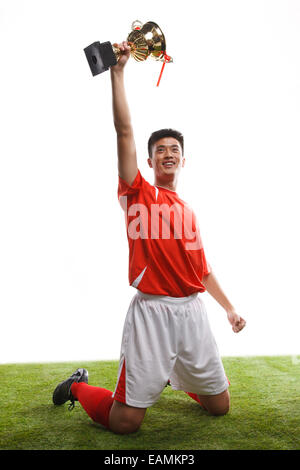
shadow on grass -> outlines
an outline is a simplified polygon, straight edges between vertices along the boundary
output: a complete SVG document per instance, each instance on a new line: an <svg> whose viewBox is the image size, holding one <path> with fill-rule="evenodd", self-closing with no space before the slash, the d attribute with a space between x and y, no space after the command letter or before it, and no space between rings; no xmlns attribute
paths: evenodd
<svg viewBox="0 0 300 470"><path fill-rule="evenodd" d="M227 415L219 417L211 417L194 401L183 392L176 392L167 388L163 392L158 402L147 410L144 422L137 433L123 436L114 434L91 420L78 402L73 411L68 412L68 404L57 406L52 405L52 391L60 380L79 365L75 364L55 364L34 366L16 365L2 366L1 402L6 404L0 410L0 449L71 449L90 449L101 450L122 449L126 450L137 449L147 450L174 449L296 449L300 448L300 435L299 386L300 370L291 365L289 358L256 358L246 359L237 358L225 360L232 385L230 389L231 399L231 410ZM118 364L112 363L90 363L88 367L94 386L98 384L112 390L114 387Z"/></svg>
<svg viewBox="0 0 300 470"><path fill-rule="evenodd" d="M122 436L113 433L91 420L78 402L72 412L68 411L68 405L54 406L47 390L52 387L47 382L41 395L37 393L33 400L32 394L22 395L23 399L17 403L10 401L10 412L6 414L7 420L1 428L0 441L0 448L15 449L93 449L98 450L118 449L122 450L139 449L145 450L176 449L299 449L300 443L298 430L300 426L296 387L290 376L283 380L267 383L263 388L263 382L251 376L251 380L242 379L236 380L237 384L232 386L232 400L230 412L226 416L215 417L211 416L183 392L177 392L167 388L163 392L158 402L147 410L144 422L137 433ZM295 393L289 397L282 393L287 389L282 387L284 383L290 392L295 387Z"/></svg>
<svg viewBox="0 0 300 470"><path fill-rule="evenodd" d="M191 443L193 433L196 430L198 436L205 433L205 423L201 418L207 418L208 414L198 404L188 397L177 397L170 393L160 397L159 401L148 410L144 421L139 431L129 435L118 435L111 432L99 424L92 422L78 402L72 412L68 411L67 404L60 406L55 406L51 403L39 404L35 406L28 406L16 411L15 416L19 426L14 429L14 433L10 448L37 449L146 449L158 449L181 448L184 439Z"/></svg>

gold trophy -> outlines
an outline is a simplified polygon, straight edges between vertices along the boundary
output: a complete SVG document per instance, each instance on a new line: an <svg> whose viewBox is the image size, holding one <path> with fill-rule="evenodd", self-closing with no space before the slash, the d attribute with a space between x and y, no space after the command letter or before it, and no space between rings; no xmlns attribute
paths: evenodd
<svg viewBox="0 0 300 470"><path fill-rule="evenodd" d="M143 24L143 23L137 20L132 23L132 30L127 37L127 41L131 49L131 56L138 62L144 61L150 56L158 61L167 62L173 62L173 59L166 54L166 41L163 33L158 25L151 21ZM85 54L89 64L93 76L97 75L107 70L112 66L116 65L121 55L120 49L116 46L107 41L103 43L95 42L84 49Z"/></svg>

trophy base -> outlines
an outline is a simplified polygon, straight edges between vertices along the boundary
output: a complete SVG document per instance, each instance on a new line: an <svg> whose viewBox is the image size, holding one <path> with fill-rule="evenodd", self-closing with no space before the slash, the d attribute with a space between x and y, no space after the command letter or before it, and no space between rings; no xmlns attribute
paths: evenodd
<svg viewBox="0 0 300 470"><path fill-rule="evenodd" d="M93 76L97 75L106 71L112 66L117 65L117 59L112 46L110 42L99 43L101 42L95 42L84 49L85 54Z"/></svg>

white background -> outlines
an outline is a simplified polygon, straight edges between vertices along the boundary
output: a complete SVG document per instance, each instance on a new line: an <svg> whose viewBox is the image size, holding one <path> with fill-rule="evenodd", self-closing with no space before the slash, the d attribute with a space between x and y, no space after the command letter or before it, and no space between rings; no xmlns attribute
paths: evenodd
<svg viewBox="0 0 300 470"><path fill-rule="evenodd" d="M127 38L133 20L158 22L166 37L168 54L174 58L174 63L166 65L160 86L156 87L161 65L150 59L141 64L130 59L126 71L126 84L137 146L139 167L145 178L152 183L154 174L147 164L147 141L151 132L163 127L173 127L184 133L186 162L177 191L196 211L207 257L223 289L240 314L247 320L247 327L238 335L233 333L222 308L206 292L203 297L220 351L223 356L299 354L299 244L300 70L300 2L289 0L154 1L106 2L87 0L0 0L0 157L0 304L1 324L0 363L118 359L123 324L129 303L136 290L128 285L128 250L124 217L117 200L117 162L115 134L112 118L110 76L108 72L93 78L82 48L97 40L119 42Z"/></svg>

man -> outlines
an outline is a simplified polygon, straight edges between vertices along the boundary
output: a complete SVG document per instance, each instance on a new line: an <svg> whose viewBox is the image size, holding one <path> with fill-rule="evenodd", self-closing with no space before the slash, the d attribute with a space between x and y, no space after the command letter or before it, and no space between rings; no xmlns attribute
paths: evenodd
<svg viewBox="0 0 300 470"><path fill-rule="evenodd" d="M154 185L149 184L142 176L137 165L136 149L124 84L124 69L130 54L130 49L126 41L118 45L122 53L117 65L111 68L114 125L117 135L119 185L118 190L119 201L125 213L129 248L129 283L138 290L130 304L124 327L117 384L114 393L105 389L88 385L88 372L84 369L79 369L70 377L59 384L53 394L53 404L60 405L71 399L71 408L77 399L91 418L114 432L123 434L137 431L141 425L148 407L156 402L165 386L169 384L176 390L183 390L212 415L224 415L229 409L228 382L217 347L208 322L204 304L199 293L207 290L225 310L233 331L238 333L245 325L245 320L237 314L221 288L206 259L195 215L186 203L180 199L176 191L179 174L185 163L183 137L177 130L163 129L152 134L148 143L149 156L148 163L154 172Z"/></svg>

